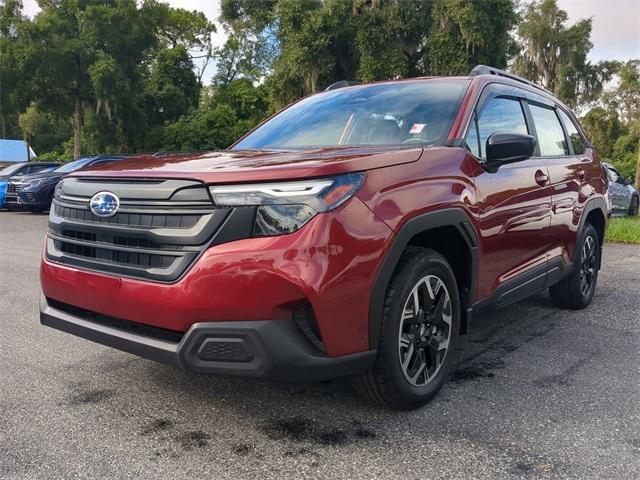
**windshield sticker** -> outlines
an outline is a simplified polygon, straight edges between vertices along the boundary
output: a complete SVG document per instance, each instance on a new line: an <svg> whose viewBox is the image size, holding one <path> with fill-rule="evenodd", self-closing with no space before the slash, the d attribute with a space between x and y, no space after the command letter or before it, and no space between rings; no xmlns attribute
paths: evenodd
<svg viewBox="0 0 640 480"><path fill-rule="evenodd" d="M420 124L416 123L411 127L410 134L417 134L422 133L423 129L425 128L426 124Z"/></svg>

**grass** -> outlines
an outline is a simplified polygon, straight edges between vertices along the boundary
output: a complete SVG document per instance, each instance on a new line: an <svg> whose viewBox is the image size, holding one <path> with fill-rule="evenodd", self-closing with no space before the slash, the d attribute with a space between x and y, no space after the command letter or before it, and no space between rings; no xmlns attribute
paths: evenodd
<svg viewBox="0 0 640 480"><path fill-rule="evenodd" d="M640 244L640 216L636 217L615 217L610 220L606 236L606 241L611 242L636 244Z"/></svg>

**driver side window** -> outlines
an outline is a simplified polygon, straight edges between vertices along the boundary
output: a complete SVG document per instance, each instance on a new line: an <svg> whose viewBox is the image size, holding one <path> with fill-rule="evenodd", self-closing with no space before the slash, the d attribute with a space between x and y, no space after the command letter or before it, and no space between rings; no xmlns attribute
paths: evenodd
<svg viewBox="0 0 640 480"><path fill-rule="evenodd" d="M497 97L490 100L482 107L479 116L475 115L469 127L466 143L470 151L479 158L485 158L485 148L487 140L492 133L499 132L528 134L528 131L522 106L518 100L510 98Z"/></svg>

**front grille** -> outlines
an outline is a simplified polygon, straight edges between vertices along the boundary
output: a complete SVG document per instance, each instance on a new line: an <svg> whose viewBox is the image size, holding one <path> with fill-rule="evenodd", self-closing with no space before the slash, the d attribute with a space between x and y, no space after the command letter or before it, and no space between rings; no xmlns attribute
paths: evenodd
<svg viewBox="0 0 640 480"><path fill-rule="evenodd" d="M7 186L6 191L8 193L18 194L20 192L21 188L21 184L14 183L10 182Z"/></svg>
<svg viewBox="0 0 640 480"><path fill-rule="evenodd" d="M193 228L201 217L200 214L189 215L161 214L119 213L109 218L99 217L95 216L88 208L74 208L55 204L55 211L56 215L71 220L94 223L109 224L116 224L134 227L160 227L183 228Z"/></svg>
<svg viewBox="0 0 640 480"><path fill-rule="evenodd" d="M229 209L216 209L205 196L191 192L184 194L184 189L205 190L203 186L196 182L171 180L150 182L140 181L137 185L131 181L104 180L100 182L72 178L66 179L57 193L50 213L47 248L47 259L67 265L125 276L163 282L174 282L184 273L211 241L229 213ZM90 211L89 204L91 197L99 191L110 191L120 197L120 208L116 215L106 218L97 216Z"/></svg>

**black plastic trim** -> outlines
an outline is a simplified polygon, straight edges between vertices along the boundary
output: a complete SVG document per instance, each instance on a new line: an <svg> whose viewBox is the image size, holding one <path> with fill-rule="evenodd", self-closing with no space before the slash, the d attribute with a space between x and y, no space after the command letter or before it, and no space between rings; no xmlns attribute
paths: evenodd
<svg viewBox="0 0 640 480"><path fill-rule="evenodd" d="M532 268L505 282L497 288L491 296L476 303L473 307L473 315L485 313L502 308L525 299L540 292L567 277L572 271L572 265L567 265L561 257L554 257L543 264Z"/></svg>
<svg viewBox="0 0 640 480"><path fill-rule="evenodd" d="M406 222L397 233L378 271L372 291L369 312L369 347L376 350L379 342L380 328L383 314L385 294L392 275L405 249L413 237L418 234L438 227L451 226L457 228L467 244L472 259L470 295L475 291L475 285L478 273L478 251L477 242L478 236L473 228L471 219L465 211L460 208L450 208L417 216ZM469 313L468 305L462 305L461 310L465 316L462 323L466 325L471 319L465 314ZM472 304L474 299L470 298L467 303Z"/></svg>
<svg viewBox="0 0 640 480"><path fill-rule="evenodd" d="M293 320L279 320L212 322L195 323L178 342L171 342L123 329L117 322L106 323L89 316L78 315L56 308L55 303L43 297L41 305L40 321L44 325L108 346L149 359L181 368L186 371L222 375L265 377L288 381L320 381L363 372L373 366L377 352L372 350L336 357L330 357L317 351L304 336ZM198 354L204 341L209 338L236 339L248 348L247 361L204 361ZM115 319L121 323L127 321Z"/></svg>
<svg viewBox="0 0 640 480"><path fill-rule="evenodd" d="M604 231L606 232L609 217L607 213L606 202L601 198L592 198L586 202L585 206L582 213L579 225L577 232L578 237L580 236L584 228L586 221L587 217L591 211L598 209L600 210L603 216L604 220ZM600 263L598 266L599 270L601 267L604 241L600 241Z"/></svg>

